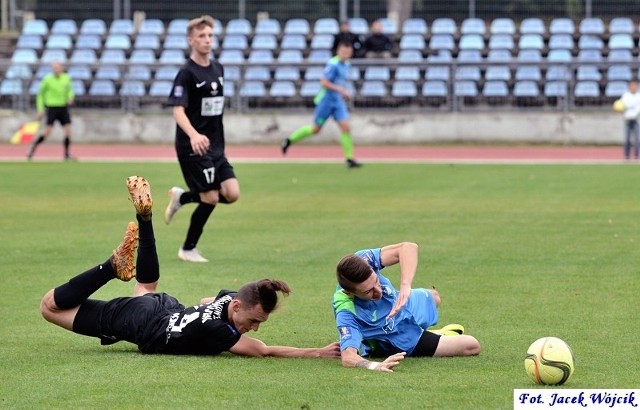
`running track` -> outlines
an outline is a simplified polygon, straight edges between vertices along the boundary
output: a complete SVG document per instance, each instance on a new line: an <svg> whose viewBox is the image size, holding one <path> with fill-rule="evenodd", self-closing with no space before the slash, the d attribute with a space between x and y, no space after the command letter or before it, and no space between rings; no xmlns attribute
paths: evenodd
<svg viewBox="0 0 640 410"><path fill-rule="evenodd" d="M355 150L356 158L364 163L383 162L458 163L622 163L622 147L599 146L491 146L357 146ZM282 156L278 146L227 146L227 157L233 162L330 162L341 163L343 158L340 146L319 146L302 144L291 147L287 156ZM173 145L110 145L76 144L71 147L72 154L82 161L176 161ZM0 144L0 161L25 161L28 145L18 145ZM62 145L58 143L44 143L38 149L34 161L57 161L62 159Z"/></svg>

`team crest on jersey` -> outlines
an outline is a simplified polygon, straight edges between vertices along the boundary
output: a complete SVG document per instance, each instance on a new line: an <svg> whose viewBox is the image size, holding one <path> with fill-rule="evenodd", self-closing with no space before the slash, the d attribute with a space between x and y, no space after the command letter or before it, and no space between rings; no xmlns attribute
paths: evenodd
<svg viewBox="0 0 640 410"><path fill-rule="evenodd" d="M176 86L174 89L174 96L177 97L182 97L183 93L183 87L181 86Z"/></svg>
<svg viewBox="0 0 640 410"><path fill-rule="evenodd" d="M346 340L351 338L351 333L349 328L347 327L342 327L340 328L341 340Z"/></svg>

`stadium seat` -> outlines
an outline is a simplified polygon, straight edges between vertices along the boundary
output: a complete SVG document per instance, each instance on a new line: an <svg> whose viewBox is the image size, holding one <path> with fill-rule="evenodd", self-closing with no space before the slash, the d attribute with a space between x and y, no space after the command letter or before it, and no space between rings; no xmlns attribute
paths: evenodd
<svg viewBox="0 0 640 410"><path fill-rule="evenodd" d="M439 50L436 52L431 54L427 57L427 61L430 63L451 63L453 60L453 58L450 50ZM408 52L410 51L405 51Z"/></svg>
<svg viewBox="0 0 640 410"><path fill-rule="evenodd" d="M102 52L100 59L100 64L124 64L126 61L126 57L124 51L120 49L110 49L112 50L107 49Z"/></svg>
<svg viewBox="0 0 640 410"><path fill-rule="evenodd" d="M553 18L549 26L549 30L550 34L566 34L573 35L575 31L575 26L572 20L568 18Z"/></svg>
<svg viewBox="0 0 640 410"><path fill-rule="evenodd" d="M165 37L162 48L167 49L173 49L186 50L189 46L188 41L186 35L182 34L169 34ZM217 45L212 45L212 49L217 49Z"/></svg>
<svg viewBox="0 0 640 410"><path fill-rule="evenodd" d="M607 57L607 61L612 62L633 62L633 57L632 53L630 49L610 49L609 53Z"/></svg>
<svg viewBox="0 0 640 410"><path fill-rule="evenodd" d="M154 75L155 80L173 81L178 73L179 69L180 68L176 66L166 65L157 68ZM225 67L225 78L227 78L228 72L234 67Z"/></svg>
<svg viewBox="0 0 640 410"><path fill-rule="evenodd" d="M311 50L311 51L307 57L307 61L311 63L326 63L332 56L332 54L330 50L322 49L318 49L316 50Z"/></svg>
<svg viewBox="0 0 640 410"><path fill-rule="evenodd" d="M184 64L185 60L186 60L185 55L183 50L170 49L162 51L158 60L159 63L165 65L165 64L176 65L180 65Z"/></svg>
<svg viewBox="0 0 640 410"><path fill-rule="evenodd" d="M310 33L310 27L309 23L306 19L300 18L294 18L286 21L284 28L284 34L298 34L306 36Z"/></svg>
<svg viewBox="0 0 640 410"><path fill-rule="evenodd" d="M40 58L40 63L45 64L50 64L54 62L67 63L67 55L65 50L57 49L45 49L43 53Z"/></svg>
<svg viewBox="0 0 640 410"><path fill-rule="evenodd" d="M236 89L235 82L229 81L230 82L225 82L224 87L224 96L228 99L235 97L236 93L235 91Z"/></svg>
<svg viewBox="0 0 640 410"><path fill-rule="evenodd" d="M443 17L441 18L437 18L432 22L431 31L432 35L446 34L447 35L454 36L457 32L457 26L455 22L452 18L447 18Z"/></svg>
<svg viewBox="0 0 640 410"><path fill-rule="evenodd" d="M417 81L421 78L420 74L420 70L418 66L400 66L395 70L394 77L395 81Z"/></svg>
<svg viewBox="0 0 640 410"><path fill-rule="evenodd" d="M613 65L607 68L607 81L623 81L627 82L632 80L633 78L631 67L626 65Z"/></svg>
<svg viewBox="0 0 640 410"><path fill-rule="evenodd" d="M513 36L516 31L514 20L510 18L495 18L491 23L490 28L490 32L492 35L501 34Z"/></svg>
<svg viewBox="0 0 640 410"><path fill-rule="evenodd" d="M546 82L553 81L560 81L567 82L572 79L572 75L570 69L566 66L551 66L547 69L546 76Z"/></svg>
<svg viewBox="0 0 640 410"><path fill-rule="evenodd" d="M11 62L15 64L34 64L38 62L38 57L36 51L32 49L16 49L12 55Z"/></svg>
<svg viewBox="0 0 640 410"><path fill-rule="evenodd" d="M465 66L461 67L457 67L455 71L455 79L457 80L478 82L481 78L481 71L479 67L473 66Z"/></svg>
<svg viewBox="0 0 640 410"><path fill-rule="evenodd" d="M279 21L275 19L264 19L257 21L254 31L254 35L270 35L277 36L281 34L281 26Z"/></svg>
<svg viewBox="0 0 640 410"><path fill-rule="evenodd" d="M244 64L245 60L243 52L240 50L222 50L218 57L218 61L223 65L230 64Z"/></svg>
<svg viewBox="0 0 640 410"><path fill-rule="evenodd" d="M90 81L92 78L92 73L89 65L85 64L76 64L70 66L66 71L73 80Z"/></svg>
<svg viewBox="0 0 640 410"><path fill-rule="evenodd" d="M411 49L422 50L426 48L426 43L423 35L419 34L404 34L400 40L399 46L400 50Z"/></svg>
<svg viewBox="0 0 640 410"><path fill-rule="evenodd" d="M564 49L554 49L549 51L547 58L548 62L553 63L569 63L572 61L573 57L570 50Z"/></svg>
<svg viewBox="0 0 640 410"><path fill-rule="evenodd" d="M609 37L608 46L609 50L620 50L618 49L632 50L634 47L634 40L630 34L619 33L617 34L613 34Z"/></svg>
<svg viewBox="0 0 640 410"><path fill-rule="evenodd" d="M245 81L242 85L240 89L240 96L245 97L263 97L267 96L265 84L261 81Z"/></svg>
<svg viewBox="0 0 640 410"><path fill-rule="evenodd" d="M576 104L580 105L585 104L596 104L600 103L600 96L601 98L600 89L598 83L594 81L580 81L575 84L574 90L574 95Z"/></svg>
<svg viewBox="0 0 640 410"><path fill-rule="evenodd" d="M453 36L449 34L433 34L429 42L429 48L432 50L447 50L451 51L455 49L455 42Z"/></svg>
<svg viewBox="0 0 640 410"><path fill-rule="evenodd" d="M329 34L315 34L312 38L310 46L311 50L320 49L324 49L331 50L333 46L334 36Z"/></svg>
<svg viewBox="0 0 640 410"><path fill-rule="evenodd" d="M612 19L609 24L608 30L611 35L618 34L633 34L635 30L635 27L632 19L628 17L618 17Z"/></svg>
<svg viewBox="0 0 640 410"><path fill-rule="evenodd" d="M128 19L114 19L110 26L109 34L120 34L130 36L134 33L133 21Z"/></svg>
<svg viewBox="0 0 640 410"><path fill-rule="evenodd" d="M105 97L116 96L116 88L114 83L112 80L102 79L95 79L91 84L88 91L88 95L92 96Z"/></svg>
<svg viewBox="0 0 640 410"><path fill-rule="evenodd" d="M518 46L520 50L527 49L544 50L544 41L542 36L538 34L524 34L519 38Z"/></svg>
<svg viewBox="0 0 640 410"><path fill-rule="evenodd" d="M478 96L478 90L477 85L475 81L470 81L467 80L463 81L454 81L453 95L457 97L461 97L474 98Z"/></svg>
<svg viewBox="0 0 640 410"><path fill-rule="evenodd" d="M426 81L423 85L421 91L422 96L426 98L428 103L432 105L440 105L446 102L449 92L447 86L444 82L440 81Z"/></svg>
<svg viewBox="0 0 640 410"><path fill-rule="evenodd" d="M151 65L156 63L156 55L154 51L149 49L136 49L132 51L132 52L129 58L129 64L140 64Z"/></svg>
<svg viewBox="0 0 640 410"><path fill-rule="evenodd" d="M578 43L579 49L593 49L602 50L604 47L604 43L601 37L595 35L585 34L580 36Z"/></svg>
<svg viewBox="0 0 640 410"><path fill-rule="evenodd" d="M127 80L123 81L119 91L119 96L140 97L144 97L146 94L146 89L143 81L130 79L132 80Z"/></svg>
<svg viewBox="0 0 640 410"><path fill-rule="evenodd" d="M250 36L252 33L252 28L251 24L249 20L244 18L237 18L229 20L226 26L225 33L227 35L239 35Z"/></svg>
<svg viewBox="0 0 640 410"><path fill-rule="evenodd" d="M267 67L260 66L258 67L248 67L244 74L244 79L250 81L258 81L267 82L271 80L271 76L270 71Z"/></svg>
<svg viewBox="0 0 640 410"><path fill-rule="evenodd" d="M47 24L45 20L41 19L35 19L29 20L24 24L21 34L26 35L30 35L47 36L49 33L49 29Z"/></svg>
<svg viewBox="0 0 640 410"><path fill-rule="evenodd" d="M236 66L228 66L224 67L224 77L225 83L229 81L235 82L239 82L242 78L240 67ZM156 77L157 79L157 74ZM175 79L175 74L174 77ZM165 78L168 79L170 78Z"/></svg>
<svg viewBox="0 0 640 410"><path fill-rule="evenodd" d="M75 20L69 19L58 19L53 22L51 27L50 34L64 34L74 36L78 33L78 29Z"/></svg>
<svg viewBox="0 0 640 410"><path fill-rule="evenodd" d="M31 83L28 89L28 93L30 96L34 96L38 94L41 80L35 79L31 82Z"/></svg>
<svg viewBox="0 0 640 410"><path fill-rule="evenodd" d="M542 62L542 58L540 50L532 49L526 49L524 50L520 50L520 51L517 56L517 61L520 62L524 62L537 63Z"/></svg>
<svg viewBox="0 0 640 410"><path fill-rule="evenodd" d="M403 22L402 27L402 33L406 35L407 34L416 34L420 35L424 37L427 33L428 28L427 24L423 18L409 18Z"/></svg>
<svg viewBox="0 0 640 410"><path fill-rule="evenodd" d="M521 35L528 34L532 34L545 35L546 31L545 25L542 19L538 18L526 18L521 22L519 30Z"/></svg>
<svg viewBox="0 0 640 410"><path fill-rule="evenodd" d="M51 34L48 38L45 45L45 49L56 49L69 50L73 48L72 40L70 35L66 34Z"/></svg>
<svg viewBox="0 0 640 410"><path fill-rule="evenodd" d="M513 58L511 51L509 50L497 49L499 50L489 50L489 52L487 56L487 61L493 63L501 62L502 63L506 62L510 62Z"/></svg>
<svg viewBox="0 0 640 410"><path fill-rule="evenodd" d="M425 80L430 81L442 81L447 82L450 80L451 72L451 67L444 65L438 66L427 66L425 72Z"/></svg>
<svg viewBox="0 0 640 410"><path fill-rule="evenodd" d="M603 60L601 52L598 50L585 49L587 50L580 50L577 57L578 62L585 63L599 63Z"/></svg>
<svg viewBox="0 0 640 410"><path fill-rule="evenodd" d="M152 18L143 20L138 31L138 35L143 34L149 34L159 36L164 36L165 30L164 23L159 19Z"/></svg>
<svg viewBox="0 0 640 410"><path fill-rule="evenodd" d="M252 64L269 64L273 63L274 59L273 54L271 50L265 50L252 50L249 55L247 61Z"/></svg>
<svg viewBox="0 0 640 410"><path fill-rule="evenodd" d="M168 97L171 91L172 87L172 81L164 80L156 80L151 83L149 90L149 96L156 97Z"/></svg>
<svg viewBox="0 0 640 410"><path fill-rule="evenodd" d="M280 80L293 81L300 81L300 72L297 67L289 66L276 67L274 74L274 79L280 81Z"/></svg>
<svg viewBox="0 0 640 410"><path fill-rule="evenodd" d="M512 50L515 44L513 38L510 34L493 34L490 38L488 45L489 50L496 49L501 49Z"/></svg>
<svg viewBox="0 0 640 410"><path fill-rule="evenodd" d="M82 22L80 28L80 35L93 35L102 36L106 35L107 31L107 27L105 21L99 18L90 18L92 19L87 19Z"/></svg>
<svg viewBox="0 0 640 410"><path fill-rule="evenodd" d="M188 23L189 19L180 18L176 18L169 21L166 33L167 35L171 35L186 36L187 32Z"/></svg>
<svg viewBox="0 0 640 410"><path fill-rule="evenodd" d="M315 34L328 34L332 36L339 32L339 26L338 21L334 18L328 17L317 19L314 25L313 32Z"/></svg>
<svg viewBox="0 0 640 410"><path fill-rule="evenodd" d="M44 43L42 39L42 36L33 34L23 34L18 37L16 44L16 48L21 49L27 49L40 50L44 47Z"/></svg>
<svg viewBox="0 0 640 410"><path fill-rule="evenodd" d="M589 34L593 35L602 36L605 32L605 27L604 23L602 19L598 18L590 17L592 18L585 18L580 22L579 29L580 34Z"/></svg>
<svg viewBox="0 0 640 410"><path fill-rule="evenodd" d="M549 81L545 83L543 92L544 96L548 98L564 98L568 97L568 83L565 81Z"/></svg>
<svg viewBox="0 0 640 410"><path fill-rule="evenodd" d="M481 63L483 60L482 55L480 50L461 50L458 55L457 60L460 63Z"/></svg>
<svg viewBox="0 0 640 410"><path fill-rule="evenodd" d="M500 65L498 66L488 66L485 72L484 78L488 81L511 81L511 71L508 66L504 65Z"/></svg>
<svg viewBox="0 0 640 410"><path fill-rule="evenodd" d="M542 75L540 67L536 65L526 65L517 67L515 74L515 80L520 81L527 80L539 82L542 80Z"/></svg>
<svg viewBox="0 0 640 410"><path fill-rule="evenodd" d="M360 87L359 95L363 97L383 97L387 96L387 90L384 82L376 80L365 80L362 84L361 89Z"/></svg>
<svg viewBox="0 0 640 410"><path fill-rule="evenodd" d="M129 50L131 47L131 40L129 36L125 34L109 34L105 40L104 49L112 49Z"/></svg>
<svg viewBox="0 0 640 410"><path fill-rule="evenodd" d="M282 50L279 54L277 59L279 63L288 64L298 64L303 62L303 58L302 51L300 50L286 49L288 50Z"/></svg>
<svg viewBox="0 0 640 410"><path fill-rule="evenodd" d="M368 22L364 18L360 17L353 17L348 20L351 32L357 35L364 36L369 32Z"/></svg>
<svg viewBox="0 0 640 410"><path fill-rule="evenodd" d="M4 79L0 84L0 95L10 95L15 96L23 94L23 81L20 79Z"/></svg>
<svg viewBox="0 0 640 410"><path fill-rule="evenodd" d="M92 49L75 49L70 56L69 61L72 64L90 64L88 65L96 64L98 61L95 51Z"/></svg>
<svg viewBox="0 0 640 410"><path fill-rule="evenodd" d="M399 80L392 83L391 94L392 97L401 98L410 98L417 97L418 93L416 84L414 81L406 80Z"/></svg>
<svg viewBox="0 0 640 410"><path fill-rule="evenodd" d="M30 67L26 64L12 64L7 70L5 76L9 79L13 79L30 80L33 75Z"/></svg>
<svg viewBox="0 0 640 410"><path fill-rule="evenodd" d="M278 45L275 35L271 34L256 34L253 38L251 44L251 48L254 50L260 49L263 50L273 50L277 49Z"/></svg>
<svg viewBox="0 0 640 410"><path fill-rule="evenodd" d="M628 81L609 81L605 87L604 96L608 98L618 98L624 94L628 89Z"/></svg>
<svg viewBox="0 0 640 410"><path fill-rule="evenodd" d="M39 80L43 78L46 75L52 72L51 66L50 64L46 64L38 67L34 76L35 78Z"/></svg>
<svg viewBox="0 0 640 410"><path fill-rule="evenodd" d="M567 34L554 34L556 35L551 35L549 39L548 46L550 50L559 49L563 49L572 50L575 46L574 41L572 36Z"/></svg>
<svg viewBox="0 0 640 410"><path fill-rule="evenodd" d="M537 83L533 81L519 81L515 83L513 90L513 96L516 98L536 98L540 96L540 90Z"/></svg>
<svg viewBox="0 0 640 410"><path fill-rule="evenodd" d="M509 91L507 83L504 81L494 80L486 81L482 89L482 96L486 98L489 104L496 104L506 102L509 95Z"/></svg>
<svg viewBox="0 0 640 410"><path fill-rule="evenodd" d="M160 50L160 40L158 35L149 33L147 34L139 34L137 35L133 45L134 49L141 49Z"/></svg>
<svg viewBox="0 0 640 410"><path fill-rule="evenodd" d="M459 41L458 46L460 50L483 50L485 45L484 44L484 40L481 34L463 34Z"/></svg>
<svg viewBox="0 0 640 410"><path fill-rule="evenodd" d="M365 80L373 80L388 81L390 78L390 71L388 66L367 66L365 70L364 77Z"/></svg>
<svg viewBox="0 0 640 410"><path fill-rule="evenodd" d="M400 50L397 57L399 62L404 62L404 63L408 62L415 63L421 63L423 60L422 52L418 50ZM449 53L449 57L450 59L450 55Z"/></svg>
<svg viewBox="0 0 640 410"><path fill-rule="evenodd" d="M95 75L95 80L106 80L119 81L122 77L120 67L115 65L102 65L97 68Z"/></svg>
<svg viewBox="0 0 640 410"><path fill-rule="evenodd" d="M396 21L393 19L388 18L384 17L386 18L379 18L378 21L380 21L382 28L382 33L392 37L396 35L398 32L398 27Z"/></svg>
<svg viewBox="0 0 640 410"><path fill-rule="evenodd" d="M269 90L269 96L276 98L291 98L296 96L296 87L292 81L274 81L271 86Z"/></svg>
<svg viewBox="0 0 640 410"><path fill-rule="evenodd" d="M222 44L222 48L225 50L235 49L236 50L244 50L248 48L248 42L247 37L243 34L227 34L224 38Z"/></svg>
<svg viewBox="0 0 640 410"><path fill-rule="evenodd" d="M304 80L307 81L315 81L319 80L324 77L323 76L324 71L324 67L318 66L311 66L306 68L304 76Z"/></svg>
<svg viewBox="0 0 640 410"><path fill-rule="evenodd" d="M486 27L483 19L477 18L467 18L461 23L460 31L462 35L470 34L474 34L483 36L486 31Z"/></svg>
<svg viewBox="0 0 640 410"><path fill-rule="evenodd" d="M151 80L151 71L149 67L145 65L130 65L127 70L124 77L127 80L136 80L145 82Z"/></svg>
<svg viewBox="0 0 640 410"><path fill-rule="evenodd" d="M300 89L300 93L299 91L301 97L310 97L312 98L316 96L321 89L321 84L317 81L304 81L301 86Z"/></svg>
<svg viewBox="0 0 640 410"><path fill-rule="evenodd" d="M577 67L576 74L576 79L579 81L602 81L602 75L599 70L597 66L593 65L582 65Z"/></svg>
<svg viewBox="0 0 640 410"><path fill-rule="evenodd" d="M307 43L304 35L298 34L285 34L282 39L280 46L281 50L287 50L291 49L298 50L305 50L307 47Z"/></svg>
<svg viewBox="0 0 640 410"><path fill-rule="evenodd" d="M75 49L90 49L98 51L102 48L102 41L100 36L96 34L81 34L76 38Z"/></svg>

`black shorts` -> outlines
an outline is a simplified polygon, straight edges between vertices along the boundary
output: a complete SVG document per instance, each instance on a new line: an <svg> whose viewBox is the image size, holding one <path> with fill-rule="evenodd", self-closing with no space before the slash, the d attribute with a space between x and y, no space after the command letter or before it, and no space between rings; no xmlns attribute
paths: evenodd
<svg viewBox="0 0 640 410"><path fill-rule="evenodd" d="M126 341L136 344L143 353L161 352L166 343L166 330L171 314L184 310L184 306L173 297L164 293L149 293L139 297L122 297L108 301L88 300L82 303L73 323L73 331L79 334L101 338L101 345L107 345L122 341Z"/></svg>
<svg viewBox="0 0 640 410"><path fill-rule="evenodd" d="M71 123L70 114L68 107L47 107L46 112L46 125L54 125L55 121L59 121L61 125L66 125Z"/></svg>
<svg viewBox="0 0 640 410"><path fill-rule="evenodd" d="M426 330L422 334L418 342L412 352L410 356L413 357L431 357L435 354L441 335L430 332Z"/></svg>
<svg viewBox="0 0 640 410"><path fill-rule="evenodd" d="M219 190L223 181L236 177L232 166L224 156L214 158L208 155L204 156L196 156L185 158L179 158L180 166L186 183L190 191L199 193L214 190Z"/></svg>

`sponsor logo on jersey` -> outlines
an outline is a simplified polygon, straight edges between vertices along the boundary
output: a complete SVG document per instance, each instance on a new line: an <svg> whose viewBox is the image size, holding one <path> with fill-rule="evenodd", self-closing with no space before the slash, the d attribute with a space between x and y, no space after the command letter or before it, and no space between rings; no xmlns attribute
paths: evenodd
<svg viewBox="0 0 640 410"><path fill-rule="evenodd" d="M203 87L206 83L206 81L203 81L199 83L196 83L196 87L199 88Z"/></svg>
<svg viewBox="0 0 640 410"><path fill-rule="evenodd" d="M182 97L183 93L183 87L181 86L176 86L174 89L174 93L173 93L175 97Z"/></svg>
<svg viewBox="0 0 640 410"><path fill-rule="evenodd" d="M342 327L340 328L341 340L346 340L351 338L351 333L349 328L347 327Z"/></svg>

